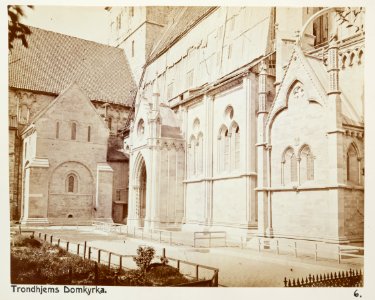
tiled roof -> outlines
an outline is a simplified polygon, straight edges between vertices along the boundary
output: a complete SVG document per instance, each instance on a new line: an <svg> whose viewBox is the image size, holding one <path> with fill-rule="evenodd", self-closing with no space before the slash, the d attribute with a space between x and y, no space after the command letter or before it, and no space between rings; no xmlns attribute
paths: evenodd
<svg viewBox="0 0 375 300"><path fill-rule="evenodd" d="M167 18L170 20L166 27L164 33L161 37L160 41L156 44L148 59L149 62L153 61L156 58L177 41L184 33L189 31L201 18L215 9L217 7L195 6L188 7L180 7L174 10L173 14Z"/></svg>
<svg viewBox="0 0 375 300"><path fill-rule="evenodd" d="M68 86L72 81L76 81L90 99L123 104L129 104L133 101L129 91L137 88L123 50L94 42L66 35L29 26L32 33L27 37L29 48L24 48L19 40L14 43L14 47L9 54L9 87L58 94Z"/></svg>

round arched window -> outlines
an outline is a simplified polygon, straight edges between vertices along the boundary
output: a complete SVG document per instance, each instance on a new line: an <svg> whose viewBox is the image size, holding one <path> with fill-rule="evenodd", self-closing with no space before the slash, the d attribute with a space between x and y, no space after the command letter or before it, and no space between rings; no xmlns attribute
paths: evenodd
<svg viewBox="0 0 375 300"><path fill-rule="evenodd" d="M140 119L138 123L137 129L137 133L139 137L142 137L144 134L144 129L145 131L144 124L144 120L142 119Z"/></svg>
<svg viewBox="0 0 375 300"><path fill-rule="evenodd" d="M227 119L231 120L233 119L234 112L233 109L234 108L230 105L226 107L224 115L225 115L225 118L229 118Z"/></svg>

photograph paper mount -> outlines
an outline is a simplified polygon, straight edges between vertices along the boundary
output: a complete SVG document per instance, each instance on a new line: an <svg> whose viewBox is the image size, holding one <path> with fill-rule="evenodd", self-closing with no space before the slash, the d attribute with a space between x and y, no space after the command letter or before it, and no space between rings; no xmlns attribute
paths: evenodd
<svg viewBox="0 0 375 300"><path fill-rule="evenodd" d="M342 299L364 298L374 293L369 283L368 253L372 246L367 235L373 233L373 225L365 215L372 203L365 202L365 67L372 59L365 50L373 46L364 33L369 28L364 16L373 10L368 5L348 7L256 6L174 6L20 7L25 15L22 19L12 20L15 30L20 27L25 37L10 34L8 63L8 180L13 288L7 277L2 280L8 297L22 298L44 293L44 287L50 288L50 294L100 294L98 290L80 287L100 282L104 266L140 270L140 285L256 287L239 295L273 293L263 287L279 287L277 293L302 294L302 290L287 287L351 286L351 289L307 290L315 296ZM23 247L43 243L54 245L92 261L93 283L73 280L80 263L69 267L62 265L56 268L67 269L47 283L39 283L43 269L19 271L21 265L26 268L25 257L40 250L25 250ZM86 23L107 24L106 33L89 34L77 15L86 11ZM116 273L103 289L108 296L119 292L111 284L129 280L126 274ZM184 275L180 281L162 283L161 268ZM46 259L58 250L49 246L36 256ZM20 12L15 6L8 8L8 16ZM148 264L140 263L147 255L155 256ZM217 293L217 289L205 289L198 293ZM369 167L366 168L366 178L373 173ZM145 296L154 289L141 289ZM157 290L158 298L169 296ZM23 283L31 289L22 293ZM38 17L39 7L45 21Z"/></svg>

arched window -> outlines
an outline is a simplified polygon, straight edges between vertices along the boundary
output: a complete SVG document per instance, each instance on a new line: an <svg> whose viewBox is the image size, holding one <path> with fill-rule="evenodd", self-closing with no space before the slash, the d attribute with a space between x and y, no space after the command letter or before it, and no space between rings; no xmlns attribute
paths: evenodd
<svg viewBox="0 0 375 300"><path fill-rule="evenodd" d="M314 159L311 150L309 146L305 146L301 149L300 156L300 182L302 183L306 181L314 180Z"/></svg>
<svg viewBox="0 0 375 300"><path fill-rule="evenodd" d="M224 125L223 124L220 130L218 138L217 150L218 156L217 154L218 162L217 164L218 172L223 172L229 170L230 162L230 146L231 148L230 139L230 134L226 126Z"/></svg>
<svg viewBox="0 0 375 300"><path fill-rule="evenodd" d="M235 133L235 169L239 169L240 165L240 132L239 127L237 127Z"/></svg>
<svg viewBox="0 0 375 300"><path fill-rule="evenodd" d="M69 193L77 193L78 189L78 183L77 178L75 174L69 174L66 179L66 191Z"/></svg>
<svg viewBox="0 0 375 300"><path fill-rule="evenodd" d="M88 126L88 134L87 139L89 143L91 140L91 126Z"/></svg>
<svg viewBox="0 0 375 300"><path fill-rule="evenodd" d="M56 139L60 138L59 137L59 126L60 128L59 124L60 125L58 121L56 124Z"/></svg>
<svg viewBox="0 0 375 300"><path fill-rule="evenodd" d="M73 122L71 125L71 140L76 140L76 123Z"/></svg>
<svg viewBox="0 0 375 300"><path fill-rule="evenodd" d="M296 156L293 152L293 154L290 158L290 172L291 182L297 182L297 161Z"/></svg>
<svg viewBox="0 0 375 300"><path fill-rule="evenodd" d="M230 154L230 138L228 130L226 130L224 136L224 151L223 155L224 159L224 169L225 171L229 170Z"/></svg>
<svg viewBox="0 0 375 300"><path fill-rule="evenodd" d="M197 160L197 173L199 174L203 174L203 135L201 132L198 136L198 143L196 149L197 152L195 156Z"/></svg>
<svg viewBox="0 0 375 300"><path fill-rule="evenodd" d="M196 173L196 140L194 136L193 136L190 138L190 142L188 150L188 164L189 174L190 176L194 176Z"/></svg>
<svg viewBox="0 0 375 300"><path fill-rule="evenodd" d="M359 184L359 165L358 154L356 149L353 143L349 146L347 153L346 161L347 175L347 182L354 184Z"/></svg>
<svg viewBox="0 0 375 300"><path fill-rule="evenodd" d="M297 161L296 156L293 149L292 148L288 148L284 153L282 161L282 184L287 185L292 183L297 182Z"/></svg>
<svg viewBox="0 0 375 300"><path fill-rule="evenodd" d="M233 127L232 125L231 136L230 135L231 140L230 142L231 146L231 149L230 153L231 159L230 158L231 164L231 169L235 169L235 170L239 169L240 163L240 132L239 127L236 123Z"/></svg>

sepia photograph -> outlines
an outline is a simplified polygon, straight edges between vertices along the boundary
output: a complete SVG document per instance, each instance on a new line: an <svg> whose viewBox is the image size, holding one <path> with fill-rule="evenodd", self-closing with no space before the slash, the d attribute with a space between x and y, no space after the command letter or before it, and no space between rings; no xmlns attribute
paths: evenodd
<svg viewBox="0 0 375 300"><path fill-rule="evenodd" d="M365 138L365 75L368 39L373 38L366 34L368 10L364 3L346 2L341 6L322 2L290 5L281 3L209 3L146 3L100 1L96 4L77 6L71 2L37 3L25 2L2 5L3 15L7 9L8 43L5 51L8 66L5 107L2 111L7 136L5 166L2 175L8 198L3 199L6 227L1 234L9 237L9 259L4 264L9 272L4 280L8 297L51 296L117 296L136 287L147 287L149 295L160 290L151 287L189 287L186 292L202 291L211 293L213 287L244 288L248 296L254 288L277 288L281 291L297 292L303 297L302 291L321 292L329 287L347 294L348 299L371 299L375 294L364 288L369 265L365 262L368 249L368 234L374 238L375 229L366 223L367 202L372 200L364 185L369 183ZM176 298L180 289L172 289Z"/></svg>

